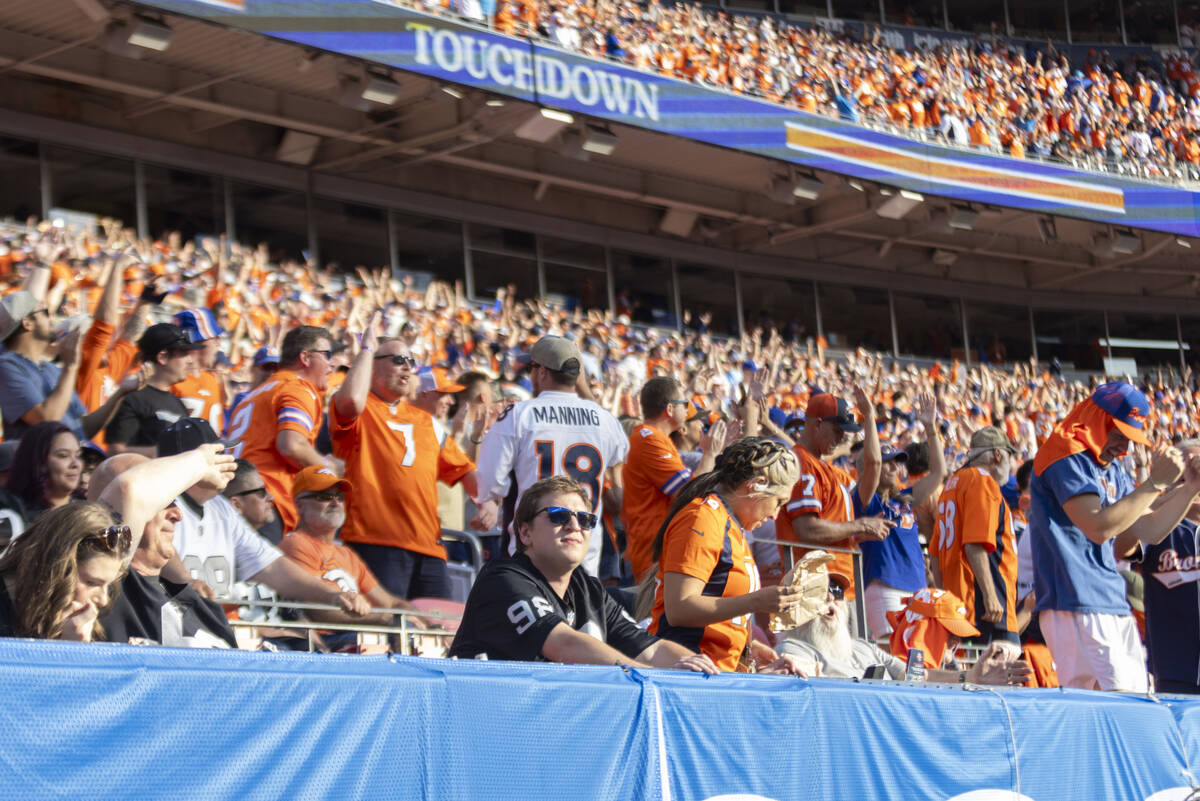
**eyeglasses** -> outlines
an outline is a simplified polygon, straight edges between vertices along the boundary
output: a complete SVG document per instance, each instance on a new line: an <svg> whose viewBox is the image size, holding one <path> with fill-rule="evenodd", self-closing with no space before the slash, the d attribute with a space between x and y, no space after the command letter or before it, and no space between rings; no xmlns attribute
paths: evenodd
<svg viewBox="0 0 1200 801"><path fill-rule="evenodd" d="M534 516L545 512L549 521L557 526L567 526L573 515L582 530L591 530L596 525L598 518L596 514L589 512L571 510L564 507L551 506L543 508L537 511Z"/></svg>
<svg viewBox="0 0 1200 801"><path fill-rule="evenodd" d="M327 360L331 359L333 353L333 349L307 349L307 353L312 353L321 354Z"/></svg>
<svg viewBox="0 0 1200 801"><path fill-rule="evenodd" d="M241 497L251 495L257 495L264 498L268 495L268 489L264 486L263 486L252 489L244 490L236 493L232 493L230 497Z"/></svg>
<svg viewBox="0 0 1200 801"><path fill-rule="evenodd" d="M835 600L840 601L844 599L845 592L842 585L831 581L829 584L828 590L831 597Z"/></svg>
<svg viewBox="0 0 1200 801"><path fill-rule="evenodd" d="M115 553L123 553L129 551L131 544L131 528L127 525L113 525L89 535L91 539L96 539L103 543L108 550Z"/></svg>
<svg viewBox="0 0 1200 801"><path fill-rule="evenodd" d="M390 359L394 365L401 366L407 366L411 368L415 367L416 363L415 359L411 356L400 354L385 354L375 356L374 360Z"/></svg>
<svg viewBox="0 0 1200 801"><path fill-rule="evenodd" d="M341 492L333 491L326 491L315 493L305 494L299 497L308 500L312 500L320 503L337 502L345 502L344 496Z"/></svg>

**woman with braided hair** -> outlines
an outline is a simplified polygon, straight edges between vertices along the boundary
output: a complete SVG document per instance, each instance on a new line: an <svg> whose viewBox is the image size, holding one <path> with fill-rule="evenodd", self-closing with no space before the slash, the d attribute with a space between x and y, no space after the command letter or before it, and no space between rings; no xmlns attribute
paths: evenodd
<svg viewBox="0 0 1200 801"><path fill-rule="evenodd" d="M760 589L758 571L744 533L773 517L788 499L799 474L798 460L792 451L775 440L750 436L727 447L717 458L713 470L695 478L679 492L654 542L654 553L658 561L651 631L659 636L680 643L710 657L720 670L735 671L751 643L751 621L755 612L778 612L799 601L801 595L779 585ZM799 672L789 656L770 663L767 672ZM774 654L767 646L760 644L759 655Z"/></svg>

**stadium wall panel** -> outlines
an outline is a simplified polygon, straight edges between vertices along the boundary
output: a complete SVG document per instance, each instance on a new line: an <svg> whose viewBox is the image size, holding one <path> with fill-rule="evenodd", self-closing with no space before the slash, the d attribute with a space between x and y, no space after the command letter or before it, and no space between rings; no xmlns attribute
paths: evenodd
<svg viewBox="0 0 1200 801"><path fill-rule="evenodd" d="M1200 753L1200 702L1057 690L986 690L726 674L712 677L666 671L424 659L208 651L6 640L0 642L0 678L9 695L0 712L5 734L0 763L0 797L29 799L514 799L768 799L915 799L973 801L1095 799L1182 801Z"/></svg>
<svg viewBox="0 0 1200 801"><path fill-rule="evenodd" d="M1200 194L1183 188L1074 169L1033 160L1016 160L987 151L962 149L918 141L604 61L565 52L534 41L489 32L446 17L429 15L382 0L142 0L143 4L323 50L383 64L436 79L763 156L934 195L1191 236L1200 235L1196 209Z"/></svg>

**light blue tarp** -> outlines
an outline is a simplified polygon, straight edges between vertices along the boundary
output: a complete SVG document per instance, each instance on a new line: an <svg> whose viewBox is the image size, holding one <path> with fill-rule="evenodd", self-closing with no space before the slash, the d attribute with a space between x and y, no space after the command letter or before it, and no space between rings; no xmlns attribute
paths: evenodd
<svg viewBox="0 0 1200 801"><path fill-rule="evenodd" d="M723 795L771 799L948 799L970 793L971 800L1022 799L1182 799L1189 783L1189 765L1200 764L1200 702L1049 690L974 690L760 676L703 676L673 672L423 659L202 651L0 640L0 686L7 697L0 707L0 799L135 799L710 799Z"/></svg>

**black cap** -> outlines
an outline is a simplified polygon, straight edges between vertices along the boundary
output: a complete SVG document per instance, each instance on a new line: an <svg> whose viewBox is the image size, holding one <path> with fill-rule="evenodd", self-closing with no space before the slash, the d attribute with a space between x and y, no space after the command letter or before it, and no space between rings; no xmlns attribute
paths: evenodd
<svg viewBox="0 0 1200 801"><path fill-rule="evenodd" d="M157 445L157 450L160 457L174 455L193 450L205 444L217 443L224 444L206 420L193 417L182 417L161 432Z"/></svg>
<svg viewBox="0 0 1200 801"><path fill-rule="evenodd" d="M203 343L192 343L182 328L170 323L160 323L148 327L137 342L141 357L143 361L153 361L159 353L165 350L177 351L198 350L204 347Z"/></svg>

